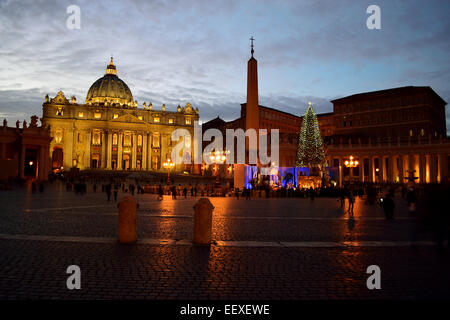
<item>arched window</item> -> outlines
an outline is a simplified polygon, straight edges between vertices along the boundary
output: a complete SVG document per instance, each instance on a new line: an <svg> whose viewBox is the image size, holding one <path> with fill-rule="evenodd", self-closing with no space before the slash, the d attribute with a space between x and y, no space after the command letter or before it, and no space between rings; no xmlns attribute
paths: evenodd
<svg viewBox="0 0 450 320"><path fill-rule="evenodd" d="M92 134L92 144L95 145L101 145L101 133L98 131L94 131Z"/></svg>
<svg viewBox="0 0 450 320"><path fill-rule="evenodd" d="M142 146L142 135L138 135L137 138L137 144L138 146Z"/></svg>
<svg viewBox="0 0 450 320"><path fill-rule="evenodd" d="M131 146L131 135L130 133L126 133L125 135L124 133L124 140L123 145L126 146Z"/></svg>
<svg viewBox="0 0 450 320"><path fill-rule="evenodd" d="M118 136L115 132L112 137L112 143L113 145L117 145L118 143Z"/></svg>

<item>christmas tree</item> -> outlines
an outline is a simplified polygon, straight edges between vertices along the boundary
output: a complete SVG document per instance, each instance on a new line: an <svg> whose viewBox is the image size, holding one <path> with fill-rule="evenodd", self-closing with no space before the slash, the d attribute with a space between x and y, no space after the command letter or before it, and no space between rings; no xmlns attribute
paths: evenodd
<svg viewBox="0 0 450 320"><path fill-rule="evenodd" d="M309 101L308 108L303 117L302 125L299 136L299 142L297 154L297 166L300 167L310 167L308 168L317 167L322 168L326 161L324 151L323 144L316 115Z"/></svg>

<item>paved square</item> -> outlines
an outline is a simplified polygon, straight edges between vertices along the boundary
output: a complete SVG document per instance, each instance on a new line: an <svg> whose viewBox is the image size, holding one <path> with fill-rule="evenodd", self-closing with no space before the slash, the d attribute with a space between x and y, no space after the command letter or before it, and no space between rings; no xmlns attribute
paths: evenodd
<svg viewBox="0 0 450 320"><path fill-rule="evenodd" d="M433 233L420 227L419 220L407 210L404 200L397 196L395 221L385 221L381 207L366 205L364 199L357 199L355 206L355 220L350 220L335 198L316 198L313 203L309 199L291 198L255 198L251 200L231 198L209 198L214 206L212 238L214 243L210 247L192 246L193 228L193 206L197 200L190 197L173 200L167 196L161 202L152 194L134 195L140 206L138 212L138 244L124 245L116 243L118 211L115 201L108 202L104 193L90 191L84 196L65 191L62 186L51 185L41 194L18 189L0 193L2 207L0 215L0 299L44 298L49 299L423 299L450 299L450 254L438 252ZM366 285L368 265L378 265L381 269L381 290L369 290ZM78 265L81 269L81 290L68 290L66 268L70 265Z"/></svg>

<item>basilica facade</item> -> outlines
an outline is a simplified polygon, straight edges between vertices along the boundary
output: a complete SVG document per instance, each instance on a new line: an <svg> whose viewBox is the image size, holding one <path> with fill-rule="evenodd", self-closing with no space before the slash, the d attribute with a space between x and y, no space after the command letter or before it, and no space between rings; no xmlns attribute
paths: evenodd
<svg viewBox="0 0 450 320"><path fill-rule="evenodd" d="M93 83L88 92L84 103L77 103L76 97L67 98L61 90L54 98L45 97L43 105L43 116L41 120L44 127L48 129L52 138L49 151L52 171L67 170L74 167L82 170L91 169L116 170L150 170L157 171L162 169L162 165L170 156L172 149L177 142L171 142L171 134L176 129L184 129L188 130L193 140L194 134L194 122L199 120L198 108L194 109L189 102L182 108L179 104L176 111L167 111L164 104L160 109L154 108L151 101L148 105L144 102L140 108L137 101L133 100L133 95L126 83L117 76L117 70L112 58L106 69L105 75ZM195 167L182 164L176 166L175 171L187 171L191 173L196 173ZM194 144L191 140L191 149Z"/></svg>

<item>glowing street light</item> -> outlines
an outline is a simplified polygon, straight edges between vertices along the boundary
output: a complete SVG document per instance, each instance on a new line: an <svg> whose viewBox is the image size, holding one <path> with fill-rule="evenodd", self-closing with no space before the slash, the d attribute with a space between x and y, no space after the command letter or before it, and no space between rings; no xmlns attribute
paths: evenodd
<svg viewBox="0 0 450 320"><path fill-rule="evenodd" d="M349 160L345 160L344 163L346 167L350 168L350 180L353 175L353 168L357 167L359 163L360 162L356 160L355 161L353 156L351 156L350 155Z"/></svg>
<svg viewBox="0 0 450 320"><path fill-rule="evenodd" d="M175 162L174 164L170 158L169 158L163 163L163 167L167 169L168 171L168 173L167 184L170 185L170 169L174 168L175 166Z"/></svg>

